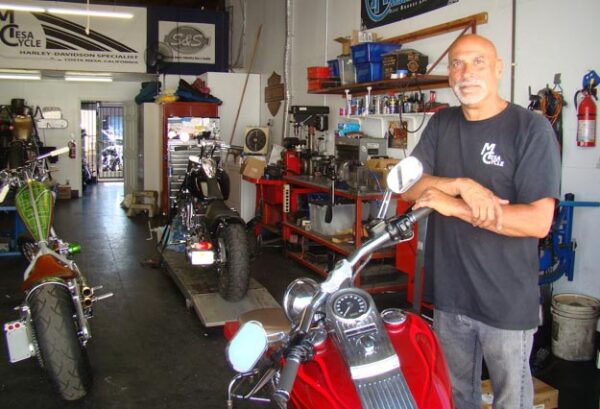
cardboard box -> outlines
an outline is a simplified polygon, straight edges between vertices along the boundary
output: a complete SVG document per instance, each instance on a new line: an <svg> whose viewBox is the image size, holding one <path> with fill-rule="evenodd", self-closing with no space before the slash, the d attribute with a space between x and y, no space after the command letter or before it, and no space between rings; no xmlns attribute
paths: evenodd
<svg viewBox="0 0 600 409"><path fill-rule="evenodd" d="M351 36L334 38L334 40L342 45L342 50L341 55L347 55L351 54L351 46L363 42L373 42L378 41L379 37L376 33L365 31L353 30Z"/></svg>
<svg viewBox="0 0 600 409"><path fill-rule="evenodd" d="M533 409L554 409L558 408L558 395L559 391L534 377L533 380L535 397L534 398L534 404ZM491 384L489 380L482 381L482 402L481 409L492 409L493 394L491 388Z"/></svg>
<svg viewBox="0 0 600 409"><path fill-rule="evenodd" d="M376 159L371 159L367 160L367 167L370 169L382 169L389 170L399 162L399 159L393 158L374 158Z"/></svg>
<svg viewBox="0 0 600 409"><path fill-rule="evenodd" d="M399 162L399 159L391 158L380 158L378 159L371 159L367 160L367 167L370 171L367 186L369 190L378 191L381 189L386 189L387 187L386 181L389 170L395 165Z"/></svg>
<svg viewBox="0 0 600 409"><path fill-rule="evenodd" d="M240 172L243 176L254 179L258 179L262 178L266 164L265 160L261 158L253 157L248 157L245 161L241 167Z"/></svg>
<svg viewBox="0 0 600 409"><path fill-rule="evenodd" d="M57 198L61 200L64 200L71 199L72 196L71 187L70 185L59 185L57 189Z"/></svg>

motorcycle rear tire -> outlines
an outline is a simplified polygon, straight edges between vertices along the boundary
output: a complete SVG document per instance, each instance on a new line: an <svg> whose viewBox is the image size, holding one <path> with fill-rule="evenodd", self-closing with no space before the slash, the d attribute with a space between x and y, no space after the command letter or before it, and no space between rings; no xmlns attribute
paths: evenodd
<svg viewBox="0 0 600 409"><path fill-rule="evenodd" d="M219 293L226 301L239 301L246 295L249 286L250 274L248 248L245 226L241 224L229 224L221 230L219 237L223 239L225 245L226 257L226 264L219 269Z"/></svg>
<svg viewBox="0 0 600 409"><path fill-rule="evenodd" d="M41 363L56 388L64 400L72 401L84 398L92 384L92 376L90 364L86 351L80 342L77 333L77 326L74 318L75 314L72 297L68 289L60 285L47 284L39 287L32 292L29 297L33 327Z"/></svg>

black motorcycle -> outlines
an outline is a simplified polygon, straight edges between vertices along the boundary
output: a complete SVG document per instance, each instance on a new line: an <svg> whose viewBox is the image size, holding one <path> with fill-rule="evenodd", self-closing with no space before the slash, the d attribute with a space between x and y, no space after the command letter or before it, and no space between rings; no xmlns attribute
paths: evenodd
<svg viewBox="0 0 600 409"><path fill-rule="evenodd" d="M227 206L225 202L228 198L230 187L229 177L221 165L221 153L228 150L230 146L213 139L200 139L198 143L201 155L189 155L186 173L172 210L170 226L179 218L183 229L183 240L187 257L191 265L212 268L217 270L219 293L224 299L230 301L239 301L246 295L250 280L249 253L245 223L239 213ZM161 241L165 246L169 238L162 237Z"/></svg>

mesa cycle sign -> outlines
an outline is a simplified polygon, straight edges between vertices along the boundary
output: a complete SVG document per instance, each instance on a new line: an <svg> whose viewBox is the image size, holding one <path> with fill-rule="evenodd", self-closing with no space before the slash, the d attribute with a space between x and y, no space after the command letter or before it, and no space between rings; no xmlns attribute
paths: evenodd
<svg viewBox="0 0 600 409"><path fill-rule="evenodd" d="M179 63L204 64L215 64L215 28L214 24L197 23L186 22L186 23L167 21L159 21L159 38L169 54L165 56L167 62Z"/></svg>
<svg viewBox="0 0 600 409"><path fill-rule="evenodd" d="M86 33L87 17L77 16L60 16L55 14L5 10L0 10L0 68L27 69L44 69L122 72L147 72L144 60L144 52L146 44L146 8L116 7L111 6L109 10L127 11L135 16L128 20L99 18L90 18L89 34ZM72 7L71 3L52 2L54 7ZM48 2L36 2L32 5L45 6Z"/></svg>
<svg viewBox="0 0 600 409"><path fill-rule="evenodd" d="M361 17L364 26L368 29L388 24L416 16L457 2L460 0L362 0L361 7Z"/></svg>

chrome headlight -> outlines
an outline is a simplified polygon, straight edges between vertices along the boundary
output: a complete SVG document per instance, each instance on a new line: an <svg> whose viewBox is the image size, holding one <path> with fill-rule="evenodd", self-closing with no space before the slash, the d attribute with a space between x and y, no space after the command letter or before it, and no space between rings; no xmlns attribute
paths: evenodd
<svg viewBox="0 0 600 409"><path fill-rule="evenodd" d="M283 306L285 314L292 323L296 323L301 316L303 311L310 302L319 289L319 285L315 280L308 278L299 278L289 284L285 292L283 300Z"/></svg>
<svg viewBox="0 0 600 409"><path fill-rule="evenodd" d="M204 172L208 178L212 178L215 177L216 173L216 164L214 160L210 158L204 158L201 160L201 164Z"/></svg>

